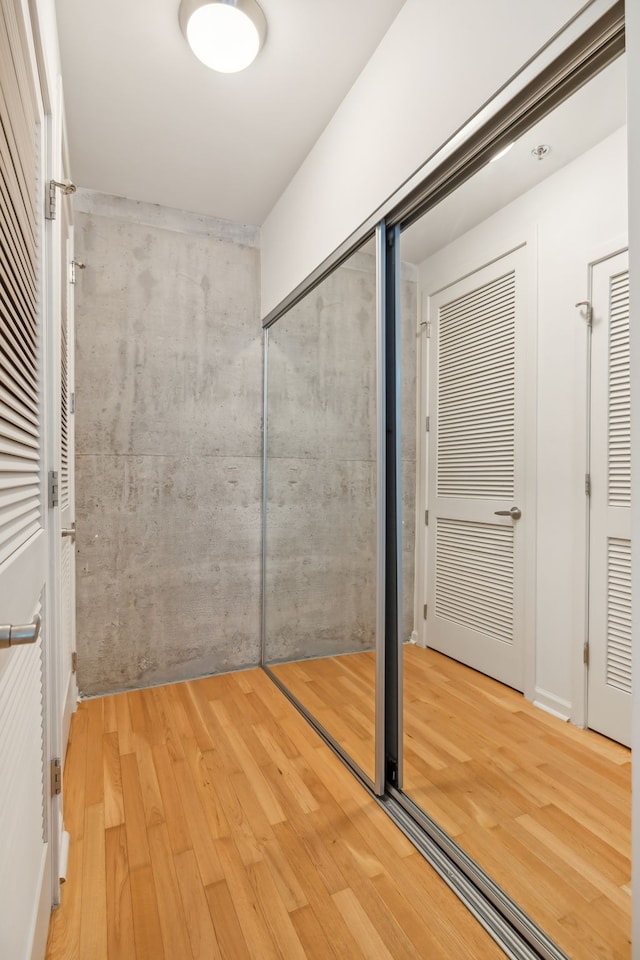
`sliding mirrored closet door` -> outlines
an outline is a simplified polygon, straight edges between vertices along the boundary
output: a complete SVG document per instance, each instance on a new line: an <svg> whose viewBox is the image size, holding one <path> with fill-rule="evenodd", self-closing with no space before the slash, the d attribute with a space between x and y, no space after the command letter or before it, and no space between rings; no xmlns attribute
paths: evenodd
<svg viewBox="0 0 640 960"><path fill-rule="evenodd" d="M391 203L375 234L273 317L266 331L263 662L268 672L368 786L384 796L383 805L512 957L630 959L630 413L625 70L621 11L619 6L580 39L569 54L499 110L490 125L473 127L467 141Z"/></svg>
<svg viewBox="0 0 640 960"><path fill-rule="evenodd" d="M379 630L378 455L378 323L375 237L370 239L268 329L266 346L264 628L264 663L279 683L335 743L372 785L376 777L375 739L376 719L376 644Z"/></svg>
<svg viewBox="0 0 640 960"><path fill-rule="evenodd" d="M405 561L404 606L414 614L404 630L402 800L426 822L441 828L570 958L630 958L630 686L629 393L625 63L621 56L503 149L469 179L401 231L401 267L414 285L417 310L402 335L402 472L407 504L403 521L406 554L414 550L415 577Z"/></svg>

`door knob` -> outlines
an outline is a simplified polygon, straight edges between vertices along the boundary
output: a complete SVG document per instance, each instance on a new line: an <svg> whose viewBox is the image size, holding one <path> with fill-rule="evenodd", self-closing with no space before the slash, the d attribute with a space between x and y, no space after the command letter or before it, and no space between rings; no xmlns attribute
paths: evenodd
<svg viewBox="0 0 640 960"><path fill-rule="evenodd" d="M75 543L76 537L76 525L74 521L70 528L64 528L60 531L63 538L67 537L71 538L72 542Z"/></svg>
<svg viewBox="0 0 640 960"><path fill-rule="evenodd" d="M0 626L0 649L5 649L17 645L31 644L37 642L40 633L41 625L41 619L40 615L36 615L33 622L29 624L13 626L14 625L6 625Z"/></svg>
<svg viewBox="0 0 640 960"><path fill-rule="evenodd" d="M510 516L513 520L517 520L521 518L522 514L521 509L515 506L508 510L500 510L493 512L498 516Z"/></svg>

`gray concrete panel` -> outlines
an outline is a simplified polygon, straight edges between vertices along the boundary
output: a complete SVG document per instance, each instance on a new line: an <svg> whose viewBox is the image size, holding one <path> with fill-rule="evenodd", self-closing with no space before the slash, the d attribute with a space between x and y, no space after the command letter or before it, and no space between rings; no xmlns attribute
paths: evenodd
<svg viewBox="0 0 640 960"><path fill-rule="evenodd" d="M270 459L268 465L266 616L268 661L281 661L354 652L373 648L375 644L376 613L376 466L372 461L291 459Z"/></svg>
<svg viewBox="0 0 640 960"><path fill-rule="evenodd" d="M77 283L77 409L76 440L78 452L150 454L168 452L184 455L259 456L261 451L262 353L259 323L259 252L254 248L108 218L79 214L76 230L77 256L87 264Z"/></svg>
<svg viewBox="0 0 640 960"><path fill-rule="evenodd" d="M77 540L79 685L82 694L94 694L164 682L256 664L259 659L261 499L261 464L257 458L198 458L105 456L78 456Z"/></svg>
<svg viewBox="0 0 640 960"><path fill-rule="evenodd" d="M272 662L348 653L374 648L376 619L376 297L375 258L358 253L322 282L270 329L269 340L266 605L267 659ZM401 282L402 327L403 513L404 639L410 638L413 627L415 476L416 280L404 276Z"/></svg>
<svg viewBox="0 0 640 960"><path fill-rule="evenodd" d="M259 321L259 256L251 230L244 245L240 229L216 237L217 222L190 233L191 219L176 212L135 223L136 206L117 198L102 198L97 213L76 214L76 256L86 264L76 283L76 468L78 681L83 694L97 694L243 667L259 662L261 498L262 339Z"/></svg>

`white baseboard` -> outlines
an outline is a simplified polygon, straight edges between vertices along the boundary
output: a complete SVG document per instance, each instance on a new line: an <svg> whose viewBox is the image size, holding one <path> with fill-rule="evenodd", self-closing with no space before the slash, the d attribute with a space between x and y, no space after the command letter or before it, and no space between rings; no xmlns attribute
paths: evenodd
<svg viewBox="0 0 640 960"><path fill-rule="evenodd" d="M553 694L536 686L533 704L548 713L566 722L570 721L571 709L571 703Z"/></svg>
<svg viewBox="0 0 640 960"><path fill-rule="evenodd" d="M411 637L411 642L424 649L428 648L427 647L427 643L422 639L425 635L424 630L421 636L418 631L414 630Z"/></svg>

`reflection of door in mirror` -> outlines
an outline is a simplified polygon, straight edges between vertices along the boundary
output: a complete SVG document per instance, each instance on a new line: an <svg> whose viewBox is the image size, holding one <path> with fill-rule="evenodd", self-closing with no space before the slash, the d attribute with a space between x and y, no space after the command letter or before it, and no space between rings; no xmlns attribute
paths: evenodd
<svg viewBox="0 0 640 960"><path fill-rule="evenodd" d="M433 570L427 581L427 640L430 647L522 691L524 678L524 629L525 571L528 510L522 515L526 482L525 443L525 381L526 334L532 305L527 303L527 246L522 246L426 297L430 363L427 373L430 419L428 438L429 454L427 551Z"/></svg>
<svg viewBox="0 0 640 960"><path fill-rule="evenodd" d="M587 715L589 727L627 745L631 742L631 478L628 254L626 250L600 260L592 266L592 285L590 317L592 329L589 486L590 496L588 675Z"/></svg>
<svg viewBox="0 0 640 960"><path fill-rule="evenodd" d="M416 579L405 582L417 612L412 641L404 650L404 793L459 844L570 957L630 957L630 755L629 751L630 623L628 288L624 249L627 224L624 64L619 59L519 139L507 154L484 168L402 233L402 259L417 268L421 314L417 319L419 424L416 484ZM417 358L406 352L402 363L415 368Z"/></svg>

